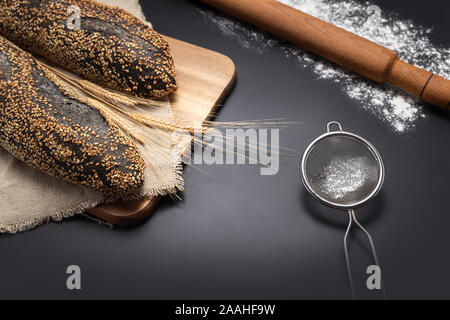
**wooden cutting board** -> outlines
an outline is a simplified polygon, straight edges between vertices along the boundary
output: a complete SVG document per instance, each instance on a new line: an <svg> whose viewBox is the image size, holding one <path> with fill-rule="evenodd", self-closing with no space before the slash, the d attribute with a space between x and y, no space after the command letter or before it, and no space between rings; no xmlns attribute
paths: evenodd
<svg viewBox="0 0 450 320"><path fill-rule="evenodd" d="M175 119L183 119L183 122L190 122L194 125L199 125L210 117L223 100L227 97L233 87L236 77L236 68L231 59L219 53L178 40L166 37L171 47L172 54L174 58L179 88L170 98ZM156 208L159 202L159 197L150 197L139 200L131 201L119 201L115 203L103 205L89 211L89 214L114 225L125 226L135 225L147 219Z"/></svg>

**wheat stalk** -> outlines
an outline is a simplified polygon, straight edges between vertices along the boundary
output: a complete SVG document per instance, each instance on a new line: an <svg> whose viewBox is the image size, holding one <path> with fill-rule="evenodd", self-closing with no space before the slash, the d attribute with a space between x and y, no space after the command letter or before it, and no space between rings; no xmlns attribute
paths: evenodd
<svg viewBox="0 0 450 320"><path fill-rule="evenodd" d="M132 113L127 116L139 123L143 124L147 126L160 129L171 132L178 131L185 131L193 135L197 132L205 133L211 131L213 128L205 127L200 127L188 126L177 123L172 122L163 120L148 116L140 114L134 114Z"/></svg>
<svg viewBox="0 0 450 320"><path fill-rule="evenodd" d="M289 123L280 119L272 119L253 121L219 122L205 121L202 125L197 127L164 120L131 111L138 111L138 105L146 104L154 106L162 103L154 100L138 100L116 92L103 88L88 81L73 78L60 71L45 64L38 60L35 61L46 71L48 77L54 78L53 82L58 82L58 85L67 91L72 93L73 96L80 100L80 96L74 93L74 88L70 88L61 81L60 79L68 83L82 92L92 97L87 99L86 103L96 108L106 116L126 134L142 144L145 144L145 138L124 121L125 118L138 124L168 132L183 131L187 132L192 135L198 132L203 133L211 132L216 128L224 127L227 128L250 128L254 127L263 128L267 128L285 126L291 124L300 124L298 123ZM120 113L123 117L116 114Z"/></svg>
<svg viewBox="0 0 450 320"><path fill-rule="evenodd" d="M91 98L87 98L87 103L94 107L98 110L107 118L121 130L127 135L140 144L145 145L146 139L123 120L124 119L111 111L108 107L101 103Z"/></svg>
<svg viewBox="0 0 450 320"><path fill-rule="evenodd" d="M46 76L62 90L71 97L74 98L95 108L108 120L113 124L117 126L122 132L134 140L141 144L145 144L145 138L128 125L121 117L111 111L110 109L100 102L94 99L88 98L84 98L81 96L74 93L74 89L69 87L67 84L62 81L58 74L52 72L51 68L43 64L39 64L46 75Z"/></svg>

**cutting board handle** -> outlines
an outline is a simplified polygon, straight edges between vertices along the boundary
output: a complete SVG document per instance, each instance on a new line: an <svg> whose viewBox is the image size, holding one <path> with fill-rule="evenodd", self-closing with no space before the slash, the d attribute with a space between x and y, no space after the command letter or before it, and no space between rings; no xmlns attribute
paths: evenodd
<svg viewBox="0 0 450 320"><path fill-rule="evenodd" d="M200 0L222 11L274 34L295 44L306 50L316 54L379 83L390 82L422 98L426 101L447 110L450 106L450 81L442 77L438 76L400 60L395 52L366 39L274 0Z"/></svg>

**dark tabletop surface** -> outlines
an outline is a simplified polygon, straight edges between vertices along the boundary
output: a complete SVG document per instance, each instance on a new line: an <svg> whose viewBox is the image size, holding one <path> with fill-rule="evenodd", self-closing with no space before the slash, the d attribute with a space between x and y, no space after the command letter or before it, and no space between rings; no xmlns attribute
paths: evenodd
<svg viewBox="0 0 450 320"><path fill-rule="evenodd" d="M60 224L52 223L22 234L0 237L0 298L139 298L162 299L265 299L350 298L343 252L343 237L347 221L346 214L320 205L309 197L298 181L298 156L282 160L279 174L272 176L260 176L258 168L249 166L218 166L206 168L209 174L187 167L185 172L186 190L178 203L166 199L151 219L139 227L112 230L81 217L68 220ZM450 298L450 203L449 199L450 161L450 114L430 109L428 119L419 122L416 130L406 135L396 134L369 113L362 111L357 102L349 100L336 83L315 80L310 71L298 68L275 47L264 54L243 47L202 18L197 3L179 0L141 0L146 14L161 33L223 53L232 58L237 66L238 80L236 87L216 118L221 121L279 118L301 121L302 125L283 130L280 139L281 146L302 151L311 140L323 132L325 124L331 120L340 120L346 128L367 138L377 147L384 158L387 174L382 193L377 199L358 211L361 220L374 237L379 252L389 298ZM406 0L375 0L384 10L396 12L425 26L434 27L434 41L448 47L450 23L448 16L450 4L447 0L410 1ZM357 283L364 283L364 267L371 263L363 237L357 237L351 248ZM66 267L74 263L82 268L82 291L66 290ZM360 287L361 297L379 298Z"/></svg>

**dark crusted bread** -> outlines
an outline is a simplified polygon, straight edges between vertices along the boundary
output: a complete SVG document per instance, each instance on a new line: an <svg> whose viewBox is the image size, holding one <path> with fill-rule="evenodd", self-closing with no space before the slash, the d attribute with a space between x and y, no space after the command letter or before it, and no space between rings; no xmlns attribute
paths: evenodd
<svg viewBox="0 0 450 320"><path fill-rule="evenodd" d="M137 18L122 9L109 6L90 0L0 0L0 33L27 51L44 57L56 64L92 81L112 89L145 98L156 98L164 96L176 90L174 63L169 50L169 46L163 37ZM80 7L81 27L72 28L69 9L72 5Z"/></svg>
<svg viewBox="0 0 450 320"><path fill-rule="evenodd" d="M37 64L31 55L0 36L0 145L18 159L39 170L72 183L77 184L108 194L124 194L138 189L143 185L145 164L135 144L114 125L113 125L96 109L71 96L49 79L41 66Z"/></svg>

